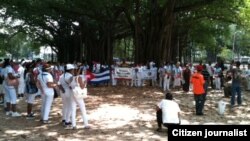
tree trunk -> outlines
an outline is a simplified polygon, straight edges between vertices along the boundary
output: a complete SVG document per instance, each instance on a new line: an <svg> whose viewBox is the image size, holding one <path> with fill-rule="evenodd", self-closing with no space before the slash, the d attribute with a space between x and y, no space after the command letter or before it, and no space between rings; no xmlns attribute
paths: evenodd
<svg viewBox="0 0 250 141"><path fill-rule="evenodd" d="M143 37L142 28L141 28L142 26L140 22L141 20L140 13L140 9L141 5L140 0L136 0L135 3L135 31L134 35L135 34L134 38L135 46L135 63L137 64L146 63L144 53L143 43L144 41Z"/></svg>
<svg viewBox="0 0 250 141"><path fill-rule="evenodd" d="M171 45L173 30L172 30L173 28L175 15L174 12L175 4L176 0L168 0L165 5L163 11L162 20L163 18L162 24L162 28L160 38L160 46L162 51L161 54L162 59L170 62L174 58L173 53L174 52L176 51L174 47L172 46Z"/></svg>

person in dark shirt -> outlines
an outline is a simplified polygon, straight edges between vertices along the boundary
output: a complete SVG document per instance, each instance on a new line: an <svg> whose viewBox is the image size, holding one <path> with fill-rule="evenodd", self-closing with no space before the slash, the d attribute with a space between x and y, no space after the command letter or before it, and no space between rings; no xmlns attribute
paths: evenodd
<svg viewBox="0 0 250 141"><path fill-rule="evenodd" d="M236 68L233 68L232 71L232 94L230 104L231 104L231 108L233 108L235 105L235 97L237 94L237 104L240 105L242 104L241 89L242 71L240 70L240 66L241 64L238 60L236 63Z"/></svg>
<svg viewBox="0 0 250 141"><path fill-rule="evenodd" d="M183 91L185 92L189 92L190 83L191 71L189 67L189 64L186 64L186 68L184 69L182 75L183 73L184 84L182 85L183 87Z"/></svg>
<svg viewBox="0 0 250 141"><path fill-rule="evenodd" d="M224 74L223 73L226 68L224 64L224 62L225 61L222 60L218 61L218 64L221 69L221 74L220 72L219 76L221 79L220 78L221 83L221 87L224 87Z"/></svg>

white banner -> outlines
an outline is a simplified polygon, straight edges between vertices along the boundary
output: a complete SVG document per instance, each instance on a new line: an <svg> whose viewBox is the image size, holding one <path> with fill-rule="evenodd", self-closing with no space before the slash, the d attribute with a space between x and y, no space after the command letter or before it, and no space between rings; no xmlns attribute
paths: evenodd
<svg viewBox="0 0 250 141"><path fill-rule="evenodd" d="M115 72L114 77L116 79L132 79L132 68L123 68L117 67L119 68L115 68Z"/></svg>

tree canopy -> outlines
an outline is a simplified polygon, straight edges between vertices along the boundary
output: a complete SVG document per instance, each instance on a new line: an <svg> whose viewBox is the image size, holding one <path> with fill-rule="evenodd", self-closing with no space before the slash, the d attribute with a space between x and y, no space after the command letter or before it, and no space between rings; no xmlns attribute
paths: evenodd
<svg viewBox="0 0 250 141"><path fill-rule="evenodd" d="M249 36L249 0L194 0L190 1L184 0L83 0L45 0L41 1L35 0L2 0L0 5L1 23L0 27L8 32L0 31L0 46L5 46L10 40L16 40L12 42L21 42L28 39L33 42L35 46L39 45L50 46L57 54L58 62L66 62L81 61L85 60L89 62L96 61L103 63L112 64L113 57L120 56L128 58L137 63L146 63L149 61L155 61L158 65L167 61L192 61L193 53L198 50L205 50L208 58L206 61L214 61L215 56L225 48L232 49L232 45L235 44L239 54L249 52L247 37ZM245 34L237 35L235 43L232 38L239 29ZM6 48L5 51L15 53ZM12 34L17 34L14 39ZM28 38L20 37L24 36Z"/></svg>

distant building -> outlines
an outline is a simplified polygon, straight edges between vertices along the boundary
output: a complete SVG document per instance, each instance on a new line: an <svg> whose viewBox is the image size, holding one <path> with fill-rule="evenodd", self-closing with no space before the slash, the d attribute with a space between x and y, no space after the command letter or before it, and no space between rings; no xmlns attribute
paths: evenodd
<svg viewBox="0 0 250 141"><path fill-rule="evenodd" d="M44 46L40 47L40 53L36 55L37 54L32 53L32 58L30 59L35 59L40 58L47 61L51 61L52 59L52 55L53 57L53 61L56 61L57 60L57 56L55 52L53 51L52 51L51 47L47 46L45 46L47 47Z"/></svg>

